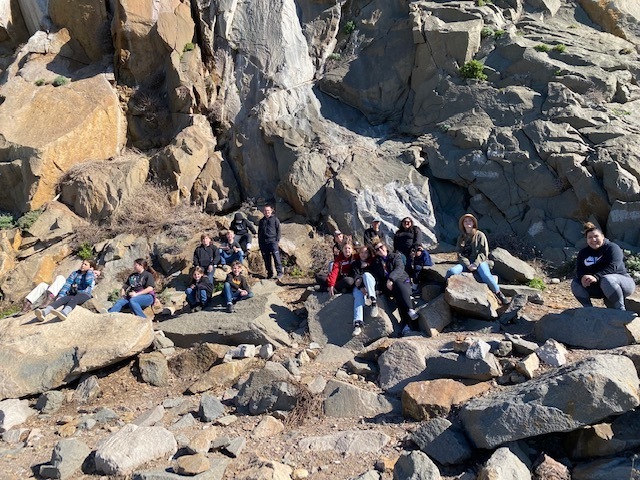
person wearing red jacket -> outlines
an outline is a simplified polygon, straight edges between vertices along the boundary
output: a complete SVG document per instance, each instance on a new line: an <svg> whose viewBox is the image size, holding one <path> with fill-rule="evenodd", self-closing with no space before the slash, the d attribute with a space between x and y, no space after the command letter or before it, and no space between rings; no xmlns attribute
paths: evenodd
<svg viewBox="0 0 640 480"><path fill-rule="evenodd" d="M322 290L328 290L331 296L337 293L351 293L354 287L355 281L351 271L353 262L358 259L358 255L354 253L353 245L348 242L343 245L342 250L339 255L335 258L332 268L329 274L317 274L316 279Z"/></svg>

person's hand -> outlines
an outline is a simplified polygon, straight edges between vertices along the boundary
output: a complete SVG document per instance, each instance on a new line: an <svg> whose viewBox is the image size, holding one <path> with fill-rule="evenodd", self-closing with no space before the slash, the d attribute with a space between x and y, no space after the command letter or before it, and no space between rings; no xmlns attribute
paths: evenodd
<svg viewBox="0 0 640 480"><path fill-rule="evenodd" d="M335 294L335 289L332 285L330 288L329 286L328 292L329 290L329 294L332 298Z"/></svg>
<svg viewBox="0 0 640 480"><path fill-rule="evenodd" d="M132 290L133 291L129 292L129 298L132 298L138 295L138 293Z"/></svg>
<svg viewBox="0 0 640 480"><path fill-rule="evenodd" d="M358 287L360 286L362 282L361 278L357 278L355 281L355 286Z"/></svg>
<svg viewBox="0 0 640 480"><path fill-rule="evenodd" d="M393 286L393 281L391 280L387 280L386 285L386 286L388 290L392 290Z"/></svg>
<svg viewBox="0 0 640 480"><path fill-rule="evenodd" d="M240 292L239 292L241 296L246 296L248 295L248 291L244 290L240 290Z"/></svg>
<svg viewBox="0 0 640 480"><path fill-rule="evenodd" d="M207 268L208 273L209 272L213 271L214 268L213 265L209 265Z"/></svg>
<svg viewBox="0 0 640 480"><path fill-rule="evenodd" d="M592 284L597 283L597 279L595 276L591 275L585 275L581 278L581 282L582 286L586 288Z"/></svg>
<svg viewBox="0 0 640 480"><path fill-rule="evenodd" d="M474 264L473 263L468 266L468 270L471 272L476 271L478 267Z"/></svg>

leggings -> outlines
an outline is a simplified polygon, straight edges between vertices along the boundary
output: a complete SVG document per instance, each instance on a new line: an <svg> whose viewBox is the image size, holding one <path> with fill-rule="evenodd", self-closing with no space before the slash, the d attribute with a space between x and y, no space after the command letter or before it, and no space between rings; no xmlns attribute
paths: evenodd
<svg viewBox="0 0 640 480"><path fill-rule="evenodd" d="M81 305L90 299L91 299L91 295L84 293L78 293L75 295L68 295L63 297L59 297L43 310L43 313L46 315L55 309L57 309L64 306L65 313L69 313L74 308L79 305Z"/></svg>

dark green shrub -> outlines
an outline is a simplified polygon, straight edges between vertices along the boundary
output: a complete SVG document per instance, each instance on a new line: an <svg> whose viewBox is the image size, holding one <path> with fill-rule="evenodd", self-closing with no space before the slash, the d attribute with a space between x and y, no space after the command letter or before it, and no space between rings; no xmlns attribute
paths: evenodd
<svg viewBox="0 0 640 480"><path fill-rule="evenodd" d="M553 51L559 52L560 53L564 53L567 49L566 45L562 44L558 44L553 47Z"/></svg>
<svg viewBox="0 0 640 480"><path fill-rule="evenodd" d="M0 212L0 230L16 228L16 223L13 215L9 213Z"/></svg>
<svg viewBox="0 0 640 480"><path fill-rule="evenodd" d="M42 213L42 210L34 210L24 214L24 215L19 218L17 222L17 226L22 230L28 230L32 226Z"/></svg>
<svg viewBox="0 0 640 480"><path fill-rule="evenodd" d="M91 259L94 255L93 250L93 246L87 242L85 242L80 245L78 250L76 254L80 259L84 260Z"/></svg>
<svg viewBox="0 0 640 480"><path fill-rule="evenodd" d="M543 280L538 278L534 278L527 283L529 287L537 289L541 291L545 291L547 287Z"/></svg>
<svg viewBox="0 0 640 480"><path fill-rule="evenodd" d="M39 79L34 82L34 84L37 86L43 86L45 84L45 80L43 79Z"/></svg>
<svg viewBox="0 0 640 480"><path fill-rule="evenodd" d="M183 52L187 52L191 51L195 49L195 44L191 42L187 42L189 43L186 43L183 49Z"/></svg>
<svg viewBox="0 0 640 480"><path fill-rule="evenodd" d="M69 82L69 79L63 76L58 76L53 80L52 85L55 87L63 86Z"/></svg>
<svg viewBox="0 0 640 480"><path fill-rule="evenodd" d="M533 47L536 51L543 52L548 52L552 49L547 45L543 44L540 44Z"/></svg>
<svg viewBox="0 0 640 480"><path fill-rule="evenodd" d="M356 25L355 21L351 20L347 22L346 23L343 29L345 34L350 34L354 31L356 30Z"/></svg>
<svg viewBox="0 0 640 480"><path fill-rule="evenodd" d="M484 64L477 60L472 60L465 63L459 70L459 74L464 78L483 80L487 80L487 76L484 72Z"/></svg>

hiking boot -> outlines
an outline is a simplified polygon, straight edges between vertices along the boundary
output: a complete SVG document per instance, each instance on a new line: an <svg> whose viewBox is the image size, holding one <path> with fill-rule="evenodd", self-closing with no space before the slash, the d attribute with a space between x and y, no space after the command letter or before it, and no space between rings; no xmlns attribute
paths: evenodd
<svg viewBox="0 0 640 480"><path fill-rule="evenodd" d="M372 318L376 318L379 317L379 309L376 302L375 303L375 299L372 303L371 311L370 314Z"/></svg>
<svg viewBox="0 0 640 480"><path fill-rule="evenodd" d="M413 309L408 310L408 314L411 320L414 321L418 319L419 318L419 314Z"/></svg>
<svg viewBox="0 0 640 480"><path fill-rule="evenodd" d="M43 322L45 321L45 317L42 310L40 309L36 309L34 312L35 315L38 320L38 321Z"/></svg>
<svg viewBox="0 0 640 480"><path fill-rule="evenodd" d="M502 305L507 305L511 302L510 301L501 291L497 291L499 292L495 293L496 296Z"/></svg>
<svg viewBox="0 0 640 480"><path fill-rule="evenodd" d="M362 322L359 322L354 324L354 328L352 334L353 337L361 335L362 331Z"/></svg>
<svg viewBox="0 0 640 480"><path fill-rule="evenodd" d="M228 303L226 309L227 313L234 313L234 307L232 303Z"/></svg>
<svg viewBox="0 0 640 480"><path fill-rule="evenodd" d="M33 307L33 306L30 301L26 300L25 299L23 303L22 310L18 313L21 315L25 314L31 311Z"/></svg>
<svg viewBox="0 0 640 480"><path fill-rule="evenodd" d="M198 305L194 306L191 310L193 312L198 312L202 311L202 306Z"/></svg>
<svg viewBox="0 0 640 480"><path fill-rule="evenodd" d="M47 293L47 295L45 299L39 308L42 309L43 309L48 306L54 301L55 297L55 296L50 293Z"/></svg>

